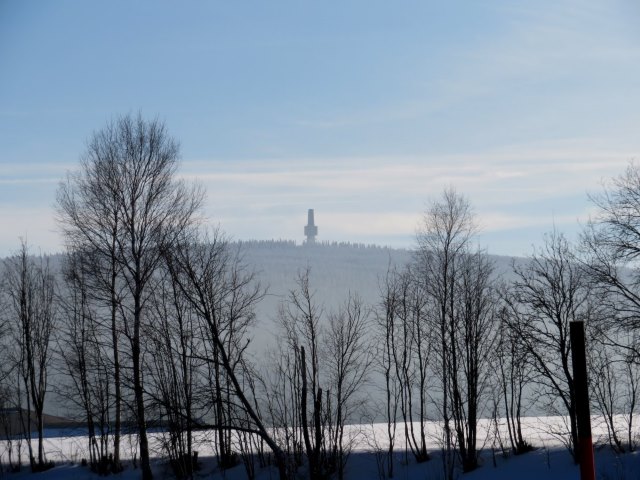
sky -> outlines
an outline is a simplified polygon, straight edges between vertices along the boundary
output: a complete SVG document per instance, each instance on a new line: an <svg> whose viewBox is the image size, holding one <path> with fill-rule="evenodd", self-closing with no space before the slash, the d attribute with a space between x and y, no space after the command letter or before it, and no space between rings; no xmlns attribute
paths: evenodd
<svg viewBox="0 0 640 480"><path fill-rule="evenodd" d="M527 255L553 227L574 238L595 209L588 198L640 156L640 29L640 6L636 1L544 0L533 2L485 1L239 1L58 1L0 0L0 257L11 254L25 237L31 246L47 253L63 250L53 213L58 184L68 171L76 169L90 136L118 116L131 113L161 119L181 147L180 176L203 184L207 190L205 217L235 239L291 239L302 242L307 209L314 208L319 240L369 243L412 248L424 209L448 187L454 187L472 203L482 230L478 242L494 254Z"/></svg>

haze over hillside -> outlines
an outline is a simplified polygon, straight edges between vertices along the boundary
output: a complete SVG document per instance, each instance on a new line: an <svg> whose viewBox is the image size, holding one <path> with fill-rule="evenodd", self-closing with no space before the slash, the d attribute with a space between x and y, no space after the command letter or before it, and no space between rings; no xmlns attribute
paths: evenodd
<svg viewBox="0 0 640 480"><path fill-rule="evenodd" d="M328 312L336 308L347 299L350 292L358 295L365 304L372 307L378 304L380 295L379 283L390 268L399 267L410 261L412 254L411 249L399 249L382 246L339 242L318 243L314 245L298 244L291 240L241 240L230 242L230 248L240 254L247 268L256 273L256 278L267 293L258 306L256 328L262 344L266 337L262 333L277 335L274 326L280 302L286 299L289 292L297 287L296 281L300 273L309 267L310 271L311 287L315 294L315 300ZM495 267L494 274L500 277L510 276L512 257L489 255ZM50 258L54 271L59 271L63 257L62 254L53 254ZM526 261L521 258L515 258L516 262ZM33 255L37 251L32 249Z"/></svg>
<svg viewBox="0 0 640 480"><path fill-rule="evenodd" d="M261 284L268 289L268 294L258 306L254 350L266 344L266 339L272 339L272 335L262 336L262 332L277 335L276 319L279 303L286 298L289 292L297 287L296 282L299 273L308 267L311 273L310 278L311 287L315 294L316 301L328 312L339 307L347 298L350 292L358 295L366 305L373 307L380 302L380 279L384 278L389 268L406 264L411 259L412 251L407 249L398 249L369 245L342 243L332 243L311 245L297 245L291 241L244 241L233 243L234 248L239 248L248 267L254 269ZM490 256L495 266L495 274L501 277L509 274L511 266L511 258L502 256Z"/></svg>
<svg viewBox="0 0 640 480"><path fill-rule="evenodd" d="M412 252L407 249L397 249L372 245L344 243L318 243L314 245L298 245L294 241L280 240L263 241L250 240L230 242L230 248L237 249L248 269L253 270L262 287L266 289L267 294L257 306L255 326L250 334L251 339L250 350L254 358L260 359L278 340L280 331L277 323L278 307L291 291L297 288L296 279L305 269L310 268L310 284L316 302L327 313L334 311L347 299L350 292L358 295L367 306L374 307L380 302L380 281L391 267L405 265L411 258ZM490 256L495 266L495 274L499 276L509 275L511 257ZM62 403L55 395L47 396L47 412L57 415L68 415ZM54 270L59 270L63 257L60 253L50 256Z"/></svg>

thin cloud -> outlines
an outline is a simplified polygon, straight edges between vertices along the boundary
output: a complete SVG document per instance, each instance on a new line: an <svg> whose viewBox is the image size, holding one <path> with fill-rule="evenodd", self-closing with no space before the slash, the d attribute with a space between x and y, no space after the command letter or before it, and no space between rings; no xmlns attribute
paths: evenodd
<svg viewBox="0 0 640 480"><path fill-rule="evenodd" d="M401 238L405 246L410 245L422 210L430 198L436 198L445 186L453 185L470 199L486 232L531 228L546 229L555 221L558 226L574 226L588 217L586 191L598 189L602 179L623 170L629 160L638 155L633 148L608 149L600 140L571 138L561 141L517 145L475 154L428 156L309 158L294 162L278 160L248 160L240 162L200 162L186 165L190 178L196 178L209 188L210 210L213 218L219 218L224 227L240 236L260 231L263 237L300 238L301 217L297 222L290 219L311 207L315 207L324 238L346 240L365 235L378 239ZM256 228L250 229L243 226L248 222ZM516 204L519 212L512 212Z"/></svg>
<svg viewBox="0 0 640 480"><path fill-rule="evenodd" d="M60 251L62 247L61 240L51 209L44 207L26 207L15 205L10 206L0 205L0 224L11 228L3 228L0 234L0 257L12 254L19 246L20 238L25 238L33 247L42 248L44 252L50 253Z"/></svg>
<svg viewBox="0 0 640 480"><path fill-rule="evenodd" d="M26 177L28 178L0 178L0 185L14 185L37 184L48 184L57 183L60 181L60 177L38 178Z"/></svg>

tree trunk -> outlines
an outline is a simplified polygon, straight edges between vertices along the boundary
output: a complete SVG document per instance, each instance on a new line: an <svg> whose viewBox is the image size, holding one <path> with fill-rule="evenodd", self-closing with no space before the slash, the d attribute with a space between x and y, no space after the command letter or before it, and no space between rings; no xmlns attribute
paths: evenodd
<svg viewBox="0 0 640 480"><path fill-rule="evenodd" d="M122 404L121 379L117 325L117 300L115 291L117 274L115 254L112 254L111 263L111 282L110 286L111 292L111 329L114 369L115 404L114 413L115 417L114 422L114 445L112 473L121 472L120 457L121 418Z"/></svg>
<svg viewBox="0 0 640 480"><path fill-rule="evenodd" d="M136 312L138 312L138 319L134 320L134 335L132 348L134 394L136 406L138 432L139 438L140 457L142 472L142 480L152 480L153 477L150 465L150 459L146 425L144 401L144 392L141 375L140 329L139 310L139 299L136 297Z"/></svg>

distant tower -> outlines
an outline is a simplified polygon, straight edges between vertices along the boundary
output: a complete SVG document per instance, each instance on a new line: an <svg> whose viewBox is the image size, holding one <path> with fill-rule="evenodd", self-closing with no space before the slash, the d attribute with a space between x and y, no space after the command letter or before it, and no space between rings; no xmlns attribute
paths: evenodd
<svg viewBox="0 0 640 480"><path fill-rule="evenodd" d="M304 233L307 238L306 243L310 245L315 244L315 238L318 233L318 227L314 223L314 210L309 208L308 213L308 224L304 228Z"/></svg>

